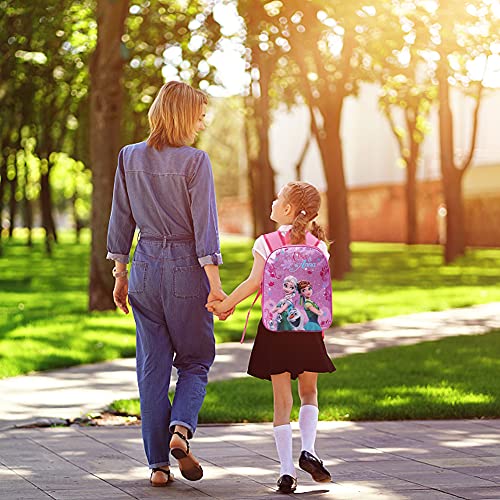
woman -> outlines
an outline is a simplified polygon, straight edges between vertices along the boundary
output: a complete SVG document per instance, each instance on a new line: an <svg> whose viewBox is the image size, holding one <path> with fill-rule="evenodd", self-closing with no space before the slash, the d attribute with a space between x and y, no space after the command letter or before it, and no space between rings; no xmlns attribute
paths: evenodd
<svg viewBox="0 0 500 500"><path fill-rule="evenodd" d="M173 480L169 467L169 450L178 461L182 475L189 480L199 480L203 474L201 466L191 452L188 441L195 433L198 415L205 395L208 373L215 356L213 317L204 307L207 300L226 298L221 286L218 267L222 262L219 243L217 214L211 165L207 153L189 146L203 128L207 99L205 94L183 83L170 82L161 88L149 111L148 117L151 131L147 141L125 146L119 153L107 240L108 258L115 261L113 272L115 278L114 301L121 310L128 314L127 295L136 321L137 347L137 374L141 407L143 441L151 473L150 481L153 486L165 486ZM140 232L128 282L126 269L136 225ZM172 366L176 367L178 374L175 396L171 404L168 395Z"/></svg>

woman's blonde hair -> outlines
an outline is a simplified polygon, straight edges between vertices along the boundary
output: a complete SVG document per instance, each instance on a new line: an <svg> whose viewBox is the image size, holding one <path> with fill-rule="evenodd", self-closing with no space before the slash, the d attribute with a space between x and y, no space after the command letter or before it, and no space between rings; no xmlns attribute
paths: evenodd
<svg viewBox="0 0 500 500"><path fill-rule="evenodd" d="M171 81L161 87L149 110L148 115L150 130L150 134L147 140L148 145L159 150L167 146L179 147L190 143L194 140L197 124L203 111L203 106L209 102L205 93L181 82Z"/></svg>
<svg viewBox="0 0 500 500"><path fill-rule="evenodd" d="M292 244L299 244L305 242L305 233L310 222L312 221L310 232L319 239L324 241L328 244L325 232L322 227L313 220L318 216L321 203L321 196L317 188L311 184L304 182L294 181L296 182L290 182L283 187L283 195L285 199L292 207L294 218L290 235Z"/></svg>

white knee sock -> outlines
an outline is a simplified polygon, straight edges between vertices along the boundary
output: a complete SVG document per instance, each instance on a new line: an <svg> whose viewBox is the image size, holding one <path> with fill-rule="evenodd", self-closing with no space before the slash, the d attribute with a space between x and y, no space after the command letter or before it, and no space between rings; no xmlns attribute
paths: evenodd
<svg viewBox="0 0 500 500"><path fill-rule="evenodd" d="M316 456L315 447L316 434L319 411L317 407L313 405L304 405L300 407L299 416L299 426L301 434L302 445L302 449Z"/></svg>
<svg viewBox="0 0 500 500"><path fill-rule="evenodd" d="M296 470L293 461L292 438L292 430L290 424L286 424L274 427L274 434L277 450L281 465L280 472L280 476L286 474L296 478Z"/></svg>

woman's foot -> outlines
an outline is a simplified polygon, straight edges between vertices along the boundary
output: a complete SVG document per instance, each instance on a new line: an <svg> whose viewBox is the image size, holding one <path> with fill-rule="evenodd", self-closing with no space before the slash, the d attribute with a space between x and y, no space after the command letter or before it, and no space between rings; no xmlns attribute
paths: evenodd
<svg viewBox="0 0 500 500"><path fill-rule="evenodd" d="M175 480L167 465L163 467L154 468L151 470L150 483L153 487L164 487Z"/></svg>
<svg viewBox="0 0 500 500"><path fill-rule="evenodd" d="M314 481L319 482L331 482L331 477L330 472L323 466L323 462L316 457L312 454L304 450L301 453L299 460L299 467L303 470L309 473L312 477Z"/></svg>
<svg viewBox="0 0 500 500"><path fill-rule="evenodd" d="M170 443L170 452L178 461L180 471L183 477L189 480L194 481L201 479L203 476L203 471L201 466L190 450L189 442L186 437L181 432L175 431L172 436Z"/></svg>
<svg viewBox="0 0 500 500"><path fill-rule="evenodd" d="M287 474L284 474L279 478L277 482L278 490L279 492L287 494L292 493L296 490L297 484L297 479Z"/></svg>

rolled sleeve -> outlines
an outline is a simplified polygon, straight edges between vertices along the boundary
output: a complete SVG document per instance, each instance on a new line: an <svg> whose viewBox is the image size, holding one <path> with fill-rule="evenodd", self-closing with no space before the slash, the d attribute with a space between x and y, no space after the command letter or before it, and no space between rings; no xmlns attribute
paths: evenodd
<svg viewBox="0 0 500 500"><path fill-rule="evenodd" d="M126 183L123 157L124 149L119 152L118 164L115 176L113 196L111 212L108 228L107 241L107 259L117 261L125 264L129 262L129 256L136 225L132 212L128 195Z"/></svg>
<svg viewBox="0 0 500 500"><path fill-rule="evenodd" d="M200 258L199 256L198 260L199 262L202 267L209 264L220 265L223 263L222 256L219 252L214 254L205 256Z"/></svg>
<svg viewBox="0 0 500 500"><path fill-rule="evenodd" d="M188 186L190 197L191 211L196 248L196 252L199 262L202 267L209 264L219 265L222 264L222 258L218 230L218 219L215 192L212 169L208 155L204 152L200 152L193 173L188 182Z"/></svg>

